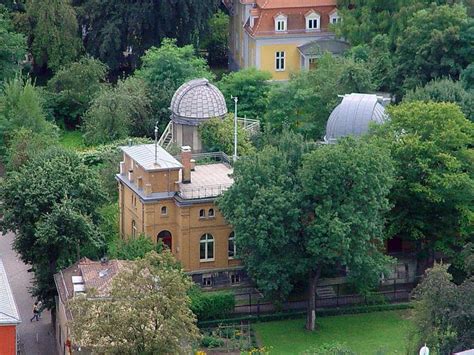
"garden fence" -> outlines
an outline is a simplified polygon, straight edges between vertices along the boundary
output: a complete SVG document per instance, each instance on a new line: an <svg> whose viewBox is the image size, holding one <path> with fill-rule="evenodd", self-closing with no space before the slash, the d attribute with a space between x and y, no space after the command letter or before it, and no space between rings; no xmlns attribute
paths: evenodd
<svg viewBox="0 0 474 355"><path fill-rule="evenodd" d="M366 296L358 294L340 294L340 285L334 285L335 291L335 296L331 297L316 297L316 308L326 308L343 307L359 305L365 305L388 302L387 303L407 302L410 298L410 294L415 284L399 284L395 281L388 286L381 287L379 291ZM305 310L307 307L307 299L295 300L290 300L285 302L278 308L272 303L263 299L262 295L256 291L236 293L236 304L234 310L234 314L240 314L257 315L275 312L276 311L290 311Z"/></svg>

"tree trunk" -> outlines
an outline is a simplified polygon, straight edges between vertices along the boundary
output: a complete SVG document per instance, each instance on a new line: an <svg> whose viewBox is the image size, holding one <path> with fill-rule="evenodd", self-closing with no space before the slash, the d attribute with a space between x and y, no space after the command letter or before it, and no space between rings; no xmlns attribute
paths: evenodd
<svg viewBox="0 0 474 355"><path fill-rule="evenodd" d="M321 271L321 267L318 267L316 271L311 270L309 274L309 286L308 305L307 316L306 329L310 331L314 331L315 327L316 319L316 290L318 282L320 277Z"/></svg>

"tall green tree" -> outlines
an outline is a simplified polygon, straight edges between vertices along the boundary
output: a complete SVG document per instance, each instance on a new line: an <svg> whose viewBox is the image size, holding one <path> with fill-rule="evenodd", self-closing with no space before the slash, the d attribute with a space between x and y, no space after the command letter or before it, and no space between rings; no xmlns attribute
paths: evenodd
<svg viewBox="0 0 474 355"><path fill-rule="evenodd" d="M343 19L335 28L337 33L348 40L354 46L358 45L369 44L378 34L386 34L390 40L390 45L392 48L401 31L405 28L406 23L413 13L434 3L440 5L454 2L450 0L395 0L388 2L382 2L375 0L360 0L356 2L352 0L338 0L338 11Z"/></svg>
<svg viewBox="0 0 474 355"><path fill-rule="evenodd" d="M0 80L0 84L13 77L20 67L20 61L24 59L26 52L26 39L24 35L16 32L13 27L9 14L0 3Z"/></svg>
<svg viewBox="0 0 474 355"><path fill-rule="evenodd" d="M210 79L214 77L209 68L205 60L197 56L192 45L187 45L183 47L178 47L176 40L164 39L160 47L154 47L148 50L142 58L143 66L136 72L136 76L144 80L147 84L151 94L152 100L152 105L156 118L160 123L162 130L168 122L170 113L168 109L175 91L188 80L204 77Z"/></svg>
<svg viewBox="0 0 474 355"><path fill-rule="evenodd" d="M403 85L404 89L413 89L417 86L423 85L435 78L444 77L451 77L458 80L461 71L474 60L474 19L468 17L464 5L447 5L439 6L432 4L429 8L423 9L413 14L406 27L397 40L396 59L396 72L397 84Z"/></svg>
<svg viewBox="0 0 474 355"><path fill-rule="evenodd" d="M265 71L261 71L254 68L248 68L225 75L218 83L218 87L222 92L226 100L227 106L230 109L234 107L234 102L231 96L238 97L238 113L239 117L246 117L252 119L263 119L268 105L268 97L270 89L269 81L271 78L271 74Z"/></svg>
<svg viewBox="0 0 474 355"><path fill-rule="evenodd" d="M26 7L27 15L29 19L31 27L30 38L32 52L36 66L41 69L48 68L53 71L57 71L63 66L76 60L83 49L81 39L79 36L79 29L75 10L71 4L70 0L26 0Z"/></svg>
<svg viewBox="0 0 474 355"><path fill-rule="evenodd" d="M444 78L445 79L435 79L426 84L424 87L418 87L414 90L408 92L404 97L403 102L421 101L446 102L451 102L457 104L468 119L474 122L474 92L465 90L462 84L462 82Z"/></svg>
<svg viewBox="0 0 474 355"><path fill-rule="evenodd" d="M393 205L388 218L390 234L416 243L419 260L419 268L423 269L433 261L435 251L442 252L448 257L457 257L467 240L472 237L474 204L472 197L474 193L474 170L472 144L474 140L474 124L465 118L459 107L451 103L411 102L389 108L390 120L385 124L375 128L375 133L390 150L396 166L397 179L391 192L390 199Z"/></svg>
<svg viewBox="0 0 474 355"><path fill-rule="evenodd" d="M42 98L40 92L30 79L25 80L18 76L8 81L4 86L3 91L0 95L0 154L4 155L6 147L9 147L9 142L17 129L24 128L29 129L36 134L43 134L53 136L57 133L54 125L47 121Z"/></svg>
<svg viewBox="0 0 474 355"><path fill-rule="evenodd" d="M429 269L421 282L414 291L414 301L413 320L415 326L411 332L416 350L424 343L429 344L430 349L439 354L449 354L473 348L474 344L474 329L473 325L474 317L474 280L472 276L458 286L452 282L452 277L447 270L449 265L435 264L433 268Z"/></svg>
<svg viewBox="0 0 474 355"><path fill-rule="evenodd" d="M102 144L125 138L132 133L143 135L150 134L152 131L153 123L151 117L151 101L148 94L147 87L142 80L134 77L127 78L129 79L119 81L115 87L105 87L92 102L91 106L85 114L83 127L85 143L90 144Z"/></svg>
<svg viewBox="0 0 474 355"><path fill-rule="evenodd" d="M105 196L98 175L85 166L77 154L71 151L54 148L45 152L35 159L31 160L17 171L9 173L0 185L1 212L3 216L0 226L3 232L12 232L16 234L13 246L23 262L31 264L35 274L34 295L45 302L48 307L52 307L54 303L55 288L53 280L53 274L84 256L81 251L86 245L101 246L102 238L96 227L100 217L96 210L104 202Z"/></svg>
<svg viewBox="0 0 474 355"><path fill-rule="evenodd" d="M363 63L355 61L351 58L337 58L326 53L319 61L316 69L302 72L292 77L288 83L274 86L270 92L268 109L265 118L265 128L271 131L280 132L286 128L299 132L309 139L321 139L324 135L327 119L340 100L338 95L348 94L354 92L366 93L375 88L370 70Z"/></svg>
<svg viewBox="0 0 474 355"><path fill-rule="evenodd" d="M229 28L230 19L229 15L220 10L219 10L209 19L205 35L201 42L202 48L206 48L208 61L211 66L218 65L227 65L228 57L228 47L230 26Z"/></svg>
<svg viewBox="0 0 474 355"><path fill-rule="evenodd" d="M47 89L52 95L51 100L51 104L55 118L62 124L68 128L76 128L81 122L84 114L100 89L105 80L107 68L103 63L96 59L89 57L83 57L78 61L67 65L58 70L54 76L47 82Z"/></svg>
<svg viewBox="0 0 474 355"><path fill-rule="evenodd" d="M233 115L229 115L224 119L214 118L207 121L199 127L199 132L203 145L207 151L221 151L230 156L234 154L234 120ZM243 127L238 126L237 132L238 140L237 149L239 157L240 156L246 155L252 152L254 148L251 143L249 133Z"/></svg>
<svg viewBox="0 0 474 355"><path fill-rule="evenodd" d="M197 42L200 33L205 33L209 20L218 8L220 1L216 0L203 1L185 0L165 0L159 1L147 0L138 2L134 0L119 1L109 0L81 0L75 2L78 7L80 22L84 27L85 45L88 53L98 58L108 65L112 71L134 67L137 63L137 59L141 57L148 48L159 45L164 38L176 38L179 44L183 45ZM124 56L127 47L131 47L132 55Z"/></svg>
<svg viewBox="0 0 474 355"><path fill-rule="evenodd" d="M89 291L87 297L76 297L69 303L74 319L71 323L72 340L74 344L100 353L123 354L189 354L200 336L195 317L190 308L190 299L187 293L193 283L178 264L170 252L166 250L161 253L150 252L143 258L123 265L120 272L113 279L110 293L106 299L97 299L93 290Z"/></svg>
<svg viewBox="0 0 474 355"><path fill-rule="evenodd" d="M376 281L387 260L381 252L384 237L383 226L384 220L383 215L389 208L387 196L392 182L392 164L388 152L364 141L344 140L337 144L320 147L305 155L307 148L300 137L288 133L280 137L277 146L268 145L253 155L241 158L234 168L234 184L219 201L220 208L226 218L235 228L238 252L249 274L263 293L275 300L285 300L296 281L304 277L309 285L307 329L314 330L316 313L315 305L316 287L321 276L343 264L350 268L352 279L360 285Z"/></svg>

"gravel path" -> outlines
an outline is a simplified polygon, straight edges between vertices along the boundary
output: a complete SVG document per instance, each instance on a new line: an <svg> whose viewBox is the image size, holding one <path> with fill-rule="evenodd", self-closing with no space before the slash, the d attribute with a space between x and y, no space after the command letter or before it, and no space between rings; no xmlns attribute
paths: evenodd
<svg viewBox="0 0 474 355"><path fill-rule="evenodd" d="M31 284L32 275L28 272L29 266L23 263L12 249L11 244L14 237L11 233L4 236L0 233L0 257L3 261L7 274L21 318L22 322L18 327L18 332L22 346L22 354L33 355L56 355L53 328L51 322L51 317L49 311L44 311L41 318L38 322L34 321L30 322L32 315L32 308L34 301L28 291Z"/></svg>

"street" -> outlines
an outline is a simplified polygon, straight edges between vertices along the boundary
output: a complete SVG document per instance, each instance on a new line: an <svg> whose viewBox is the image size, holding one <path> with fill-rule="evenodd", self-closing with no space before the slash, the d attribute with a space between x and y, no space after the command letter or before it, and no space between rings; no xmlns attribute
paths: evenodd
<svg viewBox="0 0 474 355"><path fill-rule="evenodd" d="M38 321L29 322L32 315L32 307L35 301L28 292L29 287L31 286L32 274L28 272L29 266L23 263L12 249L11 246L14 237L11 232L5 236L0 233L0 257L3 261L7 274L10 285L12 289L17 307L21 317L22 322L18 327L18 332L21 344L20 346L21 354L35 355L40 354L51 355L55 355L56 351L54 343L54 334L49 311L44 311L40 320Z"/></svg>

